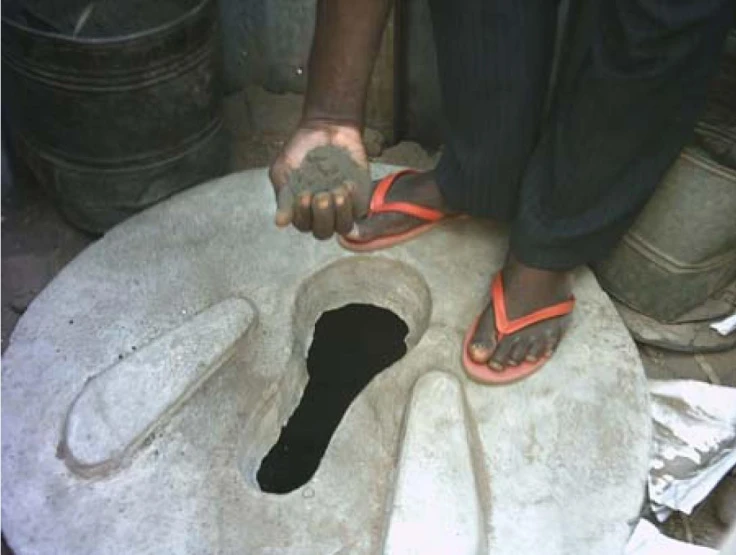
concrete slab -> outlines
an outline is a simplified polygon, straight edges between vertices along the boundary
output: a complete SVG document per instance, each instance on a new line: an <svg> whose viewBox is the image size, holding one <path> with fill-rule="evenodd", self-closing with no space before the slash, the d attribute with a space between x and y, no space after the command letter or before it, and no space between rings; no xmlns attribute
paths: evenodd
<svg viewBox="0 0 736 555"><path fill-rule="evenodd" d="M647 469L650 431L645 378L636 350L610 302L587 270L577 273L575 291L578 301L570 331L555 357L535 377L507 387L485 387L467 381L460 366L461 337L485 301L490 276L502 265L506 242L503 229L471 221L458 221L419 240L376 255L356 256L342 251L334 241L320 243L292 231L278 231L272 224L273 199L264 170L232 175L186 192L116 227L67 266L33 302L19 322L3 360L2 401L3 529L15 553L113 554L128 553L368 554L382 551L387 514L391 511L405 408L414 384L433 367L455 375L465 395L469 434L477 444L476 481L485 545L493 554L619 554L642 502ZM315 321L322 312L355 301L394 310L408 325L407 355L371 381L344 416L313 479L286 496L261 493L254 475L299 401L307 378L305 359ZM141 346L165 344L190 323L193 315L206 313L229 299L244 299L255 313L249 325L246 314L231 331L237 339L236 356L221 359L197 349L183 351L208 362L200 369L188 359L173 390L160 387L165 356L133 355ZM121 414L111 403L134 407L137 395L146 397L146 412L118 438L89 441L83 433L75 441L88 460L109 460L122 449L126 453L90 480L65 455L64 424L73 406L97 380L111 389L94 397L102 410L87 415ZM147 375L137 386L110 376L134 376ZM143 361L160 361L143 371ZM79 426L91 426L84 415Z"/></svg>

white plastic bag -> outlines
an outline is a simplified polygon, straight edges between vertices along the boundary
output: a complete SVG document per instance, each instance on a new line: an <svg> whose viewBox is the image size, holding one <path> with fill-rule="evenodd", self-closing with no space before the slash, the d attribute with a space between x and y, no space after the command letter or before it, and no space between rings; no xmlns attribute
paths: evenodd
<svg viewBox="0 0 736 555"><path fill-rule="evenodd" d="M654 426L653 448L649 476L649 495L653 511L660 521L664 521L674 509L687 514L711 492L722 478L736 463L736 388L723 387L696 381L662 381L650 380L651 407Z"/></svg>

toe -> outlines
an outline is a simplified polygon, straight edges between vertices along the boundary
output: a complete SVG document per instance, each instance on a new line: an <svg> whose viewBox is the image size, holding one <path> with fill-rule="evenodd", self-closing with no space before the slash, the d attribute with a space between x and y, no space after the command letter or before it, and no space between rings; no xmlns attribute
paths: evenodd
<svg viewBox="0 0 736 555"><path fill-rule="evenodd" d="M542 358L546 354L547 348L546 341L544 337L536 336L530 341L530 346L526 356L526 360L530 362L536 362Z"/></svg>
<svg viewBox="0 0 736 555"><path fill-rule="evenodd" d="M492 311L489 306L482 315L479 320L477 328L468 348L468 356L475 362L479 364L484 364L488 363L496 347L495 328Z"/></svg>
<svg viewBox="0 0 736 555"><path fill-rule="evenodd" d="M507 362L508 366L517 366L523 362L526 359L528 351L529 351L530 343L529 339L525 338L519 340L516 344L511 350Z"/></svg>
<svg viewBox="0 0 736 555"><path fill-rule="evenodd" d="M560 340L561 334L559 329L553 329L555 330L550 330L546 333L545 342L545 356L551 356L554 352Z"/></svg>
<svg viewBox="0 0 736 555"><path fill-rule="evenodd" d="M491 369L497 371L503 371L508 364L509 356L516 345L516 342L511 339L500 341L492 356L488 364Z"/></svg>
<svg viewBox="0 0 736 555"><path fill-rule="evenodd" d="M486 342L472 342L468 348L468 355L473 362L480 364L486 364L489 360L493 352L493 344L490 340Z"/></svg>

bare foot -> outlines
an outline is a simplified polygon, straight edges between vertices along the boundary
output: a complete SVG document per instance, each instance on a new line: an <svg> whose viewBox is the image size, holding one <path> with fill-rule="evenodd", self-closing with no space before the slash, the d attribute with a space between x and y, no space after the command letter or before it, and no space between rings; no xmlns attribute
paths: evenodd
<svg viewBox="0 0 736 555"><path fill-rule="evenodd" d="M386 197L386 202L402 201L437 210L449 215L454 214L445 204L434 177L434 173L429 172L409 174L398 177L392 185ZM425 222L419 218L399 213L381 213L370 215L356 222L351 232L344 236L351 241L366 242L380 237L398 234L412 229ZM373 182L374 189L379 182Z"/></svg>
<svg viewBox="0 0 736 555"><path fill-rule="evenodd" d="M503 338L500 342L496 341L495 319L492 304L489 303L480 319L475 335L468 348L468 354L473 361L479 364L487 364L492 371L503 372L506 368L517 366L524 361L535 362L552 354L556 348L569 322L568 316L554 318L535 324ZM524 265L510 255L502 274L505 291L505 300L509 319L515 319L546 307L568 300L572 294L568 272L558 272L535 269Z"/></svg>

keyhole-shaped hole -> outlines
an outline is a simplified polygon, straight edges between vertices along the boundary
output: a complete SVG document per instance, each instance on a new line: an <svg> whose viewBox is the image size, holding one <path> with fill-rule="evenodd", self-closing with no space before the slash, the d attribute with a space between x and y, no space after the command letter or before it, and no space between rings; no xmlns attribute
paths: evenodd
<svg viewBox="0 0 736 555"><path fill-rule="evenodd" d="M404 356L407 349L404 342L409 328L399 317L389 310L366 304L350 304L341 308L326 312L317 321L307 360L309 379L300 403L281 432L279 439L263 460L257 474L257 481L264 492L284 494L294 490L310 480L316 471L333 434L351 403L374 376Z"/></svg>

